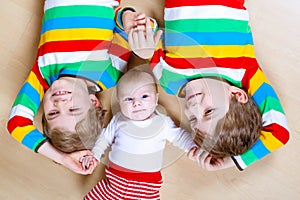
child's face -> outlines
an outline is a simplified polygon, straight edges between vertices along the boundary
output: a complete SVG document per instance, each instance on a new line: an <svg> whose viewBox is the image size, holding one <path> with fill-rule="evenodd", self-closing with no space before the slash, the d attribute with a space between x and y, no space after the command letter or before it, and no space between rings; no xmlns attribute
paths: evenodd
<svg viewBox="0 0 300 200"><path fill-rule="evenodd" d="M77 78L64 77L56 80L46 92L43 101L44 110L46 119L50 128L52 129L56 128L62 130L68 130L74 132L75 130L75 125L84 118L87 114L89 108L91 107L92 103L87 87L86 83L82 80Z"/></svg>
<svg viewBox="0 0 300 200"><path fill-rule="evenodd" d="M229 108L229 103L231 96L230 87L228 84L218 80L206 78L198 79L189 82L186 86L185 108L184 112L190 122L191 129L199 129L201 133L213 135L218 121L223 118L226 114Z"/></svg>
<svg viewBox="0 0 300 200"><path fill-rule="evenodd" d="M148 118L152 115L156 108L158 99L158 95L157 95L155 86L152 84L146 84L148 85L143 85L140 87L133 88L136 86L128 87L131 88L128 92L121 91L119 97L119 102L121 111L127 118L138 121L147 119Z"/></svg>

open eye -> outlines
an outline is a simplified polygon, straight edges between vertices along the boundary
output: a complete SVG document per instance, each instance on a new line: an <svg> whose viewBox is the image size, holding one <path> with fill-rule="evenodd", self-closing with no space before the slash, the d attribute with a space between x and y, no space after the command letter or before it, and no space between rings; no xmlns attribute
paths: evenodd
<svg viewBox="0 0 300 200"><path fill-rule="evenodd" d="M128 101L129 102L133 100L133 99L134 98L128 97L124 99L124 101Z"/></svg>
<svg viewBox="0 0 300 200"><path fill-rule="evenodd" d="M148 98L150 96L148 95L142 95L142 99Z"/></svg>

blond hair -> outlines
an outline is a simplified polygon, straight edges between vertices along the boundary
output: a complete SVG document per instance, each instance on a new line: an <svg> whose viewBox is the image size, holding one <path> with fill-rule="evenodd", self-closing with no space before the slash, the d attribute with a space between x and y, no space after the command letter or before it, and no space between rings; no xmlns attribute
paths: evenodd
<svg viewBox="0 0 300 200"><path fill-rule="evenodd" d="M120 78L116 87L117 95L118 99L122 93L130 93L128 92L137 88L135 87L129 87L127 86L134 85L139 85L139 87L153 84L153 85L155 88L156 92L158 92L157 84L155 79L153 75L145 71L140 70L136 69L131 69L131 70L127 72ZM138 84L140 83L144 83L142 85Z"/></svg>
<svg viewBox="0 0 300 200"><path fill-rule="evenodd" d="M49 138L52 145L60 151L68 153L76 151L88 149L92 149L95 143L98 136L101 132L103 127L105 111L100 108L93 105L87 112L87 116L76 124L75 128L75 132L68 131L55 128L56 129L50 129L44 114L42 120L44 134Z"/></svg>
<svg viewBox="0 0 300 200"><path fill-rule="evenodd" d="M208 152L217 157L221 157L232 156L240 155L246 152L258 139L260 135L262 128L262 119L261 114L256 104L252 98L248 95L248 103L242 103L238 102L236 98L233 96L230 102L229 109L224 118L221 119L217 124L216 131L213 136L203 134L198 130L195 131L195 136L194 140L197 145L201 147Z"/></svg>

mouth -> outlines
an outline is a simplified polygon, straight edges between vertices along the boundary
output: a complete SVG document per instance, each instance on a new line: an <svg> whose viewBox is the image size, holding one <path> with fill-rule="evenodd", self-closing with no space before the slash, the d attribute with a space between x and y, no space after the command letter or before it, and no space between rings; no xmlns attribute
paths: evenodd
<svg viewBox="0 0 300 200"><path fill-rule="evenodd" d="M145 111L144 109L140 110L136 110L132 112L134 113L137 113Z"/></svg>
<svg viewBox="0 0 300 200"><path fill-rule="evenodd" d="M69 91L58 91L56 92L55 92L51 95L54 96L61 96L69 94L71 94L71 92Z"/></svg>

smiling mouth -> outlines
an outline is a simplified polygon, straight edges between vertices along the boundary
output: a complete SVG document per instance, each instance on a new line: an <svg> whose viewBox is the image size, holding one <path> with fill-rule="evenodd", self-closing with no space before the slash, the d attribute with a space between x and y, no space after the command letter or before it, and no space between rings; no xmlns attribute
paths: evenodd
<svg viewBox="0 0 300 200"><path fill-rule="evenodd" d="M69 94L71 94L71 92L69 91L58 91L54 93L53 92L52 96L61 96Z"/></svg>

